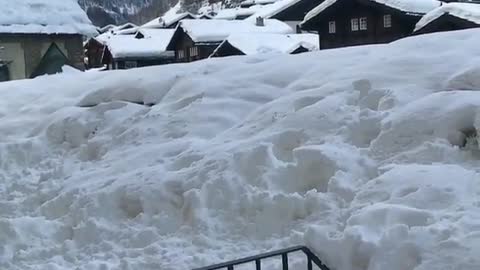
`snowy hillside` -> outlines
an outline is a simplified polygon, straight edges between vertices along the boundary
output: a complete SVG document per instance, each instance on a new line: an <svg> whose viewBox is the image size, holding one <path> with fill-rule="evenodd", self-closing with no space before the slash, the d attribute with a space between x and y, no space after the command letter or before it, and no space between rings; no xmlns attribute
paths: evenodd
<svg viewBox="0 0 480 270"><path fill-rule="evenodd" d="M87 270L188 269L273 249L306 243L334 270L385 270L478 269L480 265L480 153L476 133L480 126L480 29L407 38L392 44L321 51L316 53L269 58L237 57L158 67L101 73L67 74L0 84L0 269L72 269ZM273 261L264 269L271 269L280 262ZM298 257L295 270L303 264Z"/></svg>
<svg viewBox="0 0 480 270"><path fill-rule="evenodd" d="M89 16L92 21L98 26L103 26L109 24L121 24L128 21L136 23L144 23L150 19L160 16L178 1L172 0L78 0L79 3Z"/></svg>

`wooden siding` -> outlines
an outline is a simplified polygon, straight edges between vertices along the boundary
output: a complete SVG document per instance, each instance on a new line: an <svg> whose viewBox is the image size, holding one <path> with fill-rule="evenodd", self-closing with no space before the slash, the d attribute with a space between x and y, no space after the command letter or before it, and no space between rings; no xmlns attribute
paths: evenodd
<svg viewBox="0 0 480 270"><path fill-rule="evenodd" d="M176 32L175 32L170 43L167 47L168 50L174 50L176 62L190 62L194 61L208 58L214 51L218 46L221 43L217 41L205 42L197 43L192 40L189 35L184 32L182 28L177 28ZM191 55L191 48L195 48L199 55Z"/></svg>
<svg viewBox="0 0 480 270"><path fill-rule="evenodd" d="M411 34L417 21L422 17L419 16L407 15L394 9L378 4L366 4L366 2L359 0L344 0L338 2L333 6L324 11L318 18L314 18L303 26L304 30L317 31L320 36L320 48L325 49L359 45L382 43L387 43L401 38ZM360 18L366 18L367 22L367 29L358 29L358 31L352 31L351 19L356 19L360 20ZM384 27L384 15L391 15L391 27ZM329 22L335 22L336 33L329 33Z"/></svg>
<svg viewBox="0 0 480 270"><path fill-rule="evenodd" d="M38 67L48 49L52 44L56 44L68 60L68 64L80 70L85 70L84 59L84 50L82 44L82 35L69 35L65 34L57 35L35 34L18 34L0 33L0 46L5 46L9 48L15 45L19 48L12 59L9 54L4 56L6 59L11 61L10 66L12 66L11 72L15 73L9 75L13 79L18 79L29 78Z"/></svg>

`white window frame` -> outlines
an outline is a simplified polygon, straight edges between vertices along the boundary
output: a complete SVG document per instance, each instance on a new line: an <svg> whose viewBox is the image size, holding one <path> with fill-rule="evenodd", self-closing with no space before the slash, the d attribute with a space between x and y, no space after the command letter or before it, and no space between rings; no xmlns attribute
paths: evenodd
<svg viewBox="0 0 480 270"><path fill-rule="evenodd" d="M179 59L184 59L185 57L185 52L182 48L182 50L178 50L177 53L178 60Z"/></svg>
<svg viewBox="0 0 480 270"><path fill-rule="evenodd" d="M385 14L383 17L383 24L384 28L391 28L392 26L392 16L389 14Z"/></svg>
<svg viewBox="0 0 480 270"><path fill-rule="evenodd" d="M328 30L329 33L332 34L336 33L336 21L329 21Z"/></svg>
<svg viewBox="0 0 480 270"><path fill-rule="evenodd" d="M354 32L359 31L359 19L357 18L352 18L350 22L351 27L351 31Z"/></svg>
<svg viewBox="0 0 480 270"><path fill-rule="evenodd" d="M368 28L368 21L367 17L360 17L359 20L359 28L362 32L362 30L367 30Z"/></svg>
<svg viewBox="0 0 480 270"><path fill-rule="evenodd" d="M193 57L198 56L198 47L196 46L192 47L190 49L190 57Z"/></svg>

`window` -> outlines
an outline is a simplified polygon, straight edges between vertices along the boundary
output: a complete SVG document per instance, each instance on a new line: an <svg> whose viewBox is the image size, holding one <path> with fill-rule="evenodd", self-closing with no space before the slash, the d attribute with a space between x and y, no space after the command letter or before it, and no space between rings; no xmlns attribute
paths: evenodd
<svg viewBox="0 0 480 270"><path fill-rule="evenodd" d="M384 15L383 18L383 22L384 28L388 28L392 27L392 19L390 14L386 14L388 15Z"/></svg>
<svg viewBox="0 0 480 270"><path fill-rule="evenodd" d="M358 31L359 29L359 22L358 18L352 18L351 21L351 31Z"/></svg>
<svg viewBox="0 0 480 270"><path fill-rule="evenodd" d="M191 47L190 50L190 57L193 57L198 56L198 47Z"/></svg>
<svg viewBox="0 0 480 270"><path fill-rule="evenodd" d="M334 21L330 21L329 24L329 33L336 33L336 22Z"/></svg>
<svg viewBox="0 0 480 270"><path fill-rule="evenodd" d="M137 62L135 61L125 61L125 69L136 68L137 66Z"/></svg>
<svg viewBox="0 0 480 270"><path fill-rule="evenodd" d="M178 59L182 59L185 58L185 51L183 50L179 50L178 49L177 54Z"/></svg>
<svg viewBox="0 0 480 270"><path fill-rule="evenodd" d="M360 30L367 30L368 23L367 21L367 17L362 17L359 19L360 25Z"/></svg>

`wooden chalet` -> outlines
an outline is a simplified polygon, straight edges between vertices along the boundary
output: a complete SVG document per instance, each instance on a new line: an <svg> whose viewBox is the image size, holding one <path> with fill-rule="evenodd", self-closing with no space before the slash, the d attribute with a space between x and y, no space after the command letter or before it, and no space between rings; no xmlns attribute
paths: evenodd
<svg viewBox="0 0 480 270"><path fill-rule="evenodd" d="M480 27L480 3L448 3L437 8L428 13L417 23L414 34L421 34L437 32L459 30Z"/></svg>
<svg viewBox="0 0 480 270"><path fill-rule="evenodd" d="M320 36L320 48L325 49L368 44L387 43L404 37L412 34L416 24L421 18L425 14L441 5L440 1L432 0L326 0L308 13L301 24L301 28L308 31L316 31Z"/></svg>
<svg viewBox="0 0 480 270"><path fill-rule="evenodd" d="M231 34L226 40L221 43L210 57L221 57L242 55L277 54L296 54L318 50L318 35L314 34L293 34L289 35L279 34L254 34L249 33L245 34Z"/></svg>
<svg viewBox="0 0 480 270"><path fill-rule="evenodd" d="M240 20L184 20L180 22L166 50L175 51L176 62L188 62L208 58L221 43L229 36L236 33L267 33L290 34L294 31L287 25L277 20L264 20L260 18L255 22Z"/></svg>
<svg viewBox="0 0 480 270"><path fill-rule="evenodd" d="M174 32L174 29L140 29L136 35L113 35L104 41L104 50L100 61L101 66L105 66L109 69L127 69L139 67L168 64L174 62L174 51L166 51L166 47L170 40Z"/></svg>

